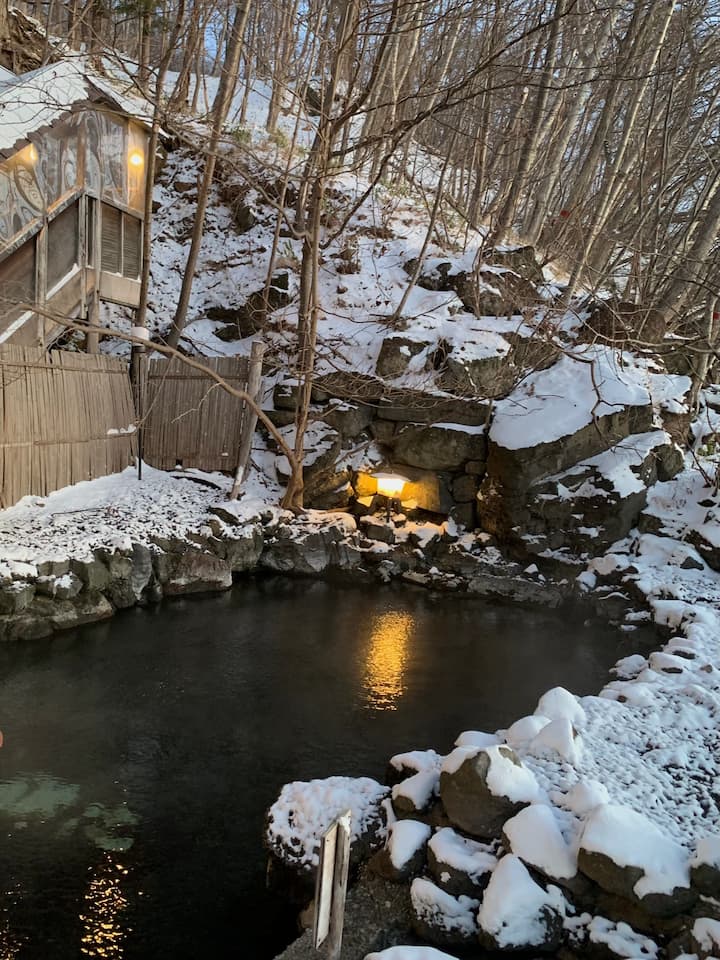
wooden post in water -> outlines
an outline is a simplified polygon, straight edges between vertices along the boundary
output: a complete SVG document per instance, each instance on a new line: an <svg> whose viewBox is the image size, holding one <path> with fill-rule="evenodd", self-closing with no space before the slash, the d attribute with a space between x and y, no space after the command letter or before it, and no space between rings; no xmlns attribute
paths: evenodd
<svg viewBox="0 0 720 960"><path fill-rule="evenodd" d="M237 499L246 474L246 470L250 456L252 443L257 421L257 414L246 402L242 425L238 453L238 462L234 482L229 499L233 500ZM262 362L265 346L261 341L252 341L248 372L247 393L258 404L261 397L262 375Z"/></svg>

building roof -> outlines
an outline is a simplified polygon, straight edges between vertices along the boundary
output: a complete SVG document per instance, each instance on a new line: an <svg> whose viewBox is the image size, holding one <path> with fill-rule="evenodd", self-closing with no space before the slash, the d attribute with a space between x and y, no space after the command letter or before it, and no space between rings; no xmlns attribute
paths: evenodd
<svg viewBox="0 0 720 960"><path fill-rule="evenodd" d="M142 122L148 121L148 103L121 93L108 82L89 69L81 58L47 65L20 76L4 71L0 75L0 156L10 156L26 144L32 134L51 126L70 111L83 104L105 102L125 114L133 115Z"/></svg>

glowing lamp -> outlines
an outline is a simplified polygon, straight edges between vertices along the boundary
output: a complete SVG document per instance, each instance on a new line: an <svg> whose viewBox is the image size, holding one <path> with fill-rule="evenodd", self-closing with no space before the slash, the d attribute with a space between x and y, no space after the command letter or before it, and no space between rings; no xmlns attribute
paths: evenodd
<svg viewBox="0 0 720 960"><path fill-rule="evenodd" d="M377 490L380 495L386 497L386 520L390 521L390 516L392 501L399 497L407 481L406 478L396 474L380 472L372 475L377 482Z"/></svg>
<svg viewBox="0 0 720 960"><path fill-rule="evenodd" d="M37 148L34 144L30 144L27 148L27 158L31 164L35 164L38 160L39 156Z"/></svg>
<svg viewBox="0 0 720 960"><path fill-rule="evenodd" d="M138 149L135 149L130 152L128 160L129 160L129 164L133 167L138 168L142 166L144 162L144 157L142 151Z"/></svg>

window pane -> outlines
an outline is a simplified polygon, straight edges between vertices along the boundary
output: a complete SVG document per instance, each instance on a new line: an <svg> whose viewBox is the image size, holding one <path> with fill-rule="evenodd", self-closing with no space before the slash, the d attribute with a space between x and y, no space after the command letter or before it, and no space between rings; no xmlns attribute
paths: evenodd
<svg viewBox="0 0 720 960"><path fill-rule="evenodd" d="M95 266L95 248L96 208L96 200L88 196L86 206L86 260L87 266Z"/></svg>
<svg viewBox="0 0 720 960"><path fill-rule="evenodd" d="M36 238L34 237L0 263L0 330L6 327L8 323L25 312L24 303L33 303L35 299L35 246Z"/></svg>
<svg viewBox="0 0 720 960"><path fill-rule="evenodd" d="M125 276L134 279L140 277L141 261L141 252L142 238L141 221L125 213L124 218L123 274Z"/></svg>
<svg viewBox="0 0 720 960"><path fill-rule="evenodd" d="M122 265L121 256L122 232L122 214L118 209L102 203L102 231L101 266L102 270L112 273L120 274Z"/></svg>
<svg viewBox="0 0 720 960"><path fill-rule="evenodd" d="M67 208L49 223L47 235L47 291L51 290L65 277L69 274L78 262L79 218L79 204L76 202Z"/></svg>

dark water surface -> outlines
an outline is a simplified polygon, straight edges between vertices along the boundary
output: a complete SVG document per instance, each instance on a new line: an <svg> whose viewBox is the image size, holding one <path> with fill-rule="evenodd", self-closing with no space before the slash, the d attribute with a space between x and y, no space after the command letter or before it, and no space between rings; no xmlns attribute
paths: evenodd
<svg viewBox="0 0 720 960"><path fill-rule="evenodd" d="M125 611L112 620L44 641L11 645L0 650L0 724L6 739L0 754L0 960L72 960L90 956L129 960L269 959L294 935L286 917L264 892L263 816L284 782L338 774L382 777L387 759L395 752L431 746L444 753L462 729L494 730L533 710L540 693L559 683L579 694L597 693L614 661L638 646L607 625L585 624L583 610L543 611L491 604L461 596L436 596L412 588L351 587L275 578L248 582L216 597L168 602L154 609Z"/></svg>

